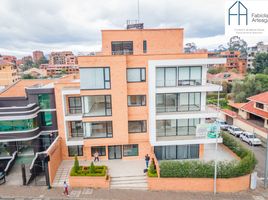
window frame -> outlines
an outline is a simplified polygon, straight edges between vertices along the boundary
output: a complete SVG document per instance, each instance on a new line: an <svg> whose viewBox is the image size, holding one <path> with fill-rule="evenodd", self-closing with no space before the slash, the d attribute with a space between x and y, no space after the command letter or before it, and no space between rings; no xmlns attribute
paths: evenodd
<svg viewBox="0 0 268 200"><path fill-rule="evenodd" d="M98 139L109 138L113 138L113 122L111 121L94 121L92 122L83 122L84 138L85 139ZM86 124L88 123L92 123L90 124L95 123L95 124L99 123L103 123L107 124L105 126L106 136L104 137L92 137L92 136L90 137L86 136L85 132L86 130ZM111 125L111 133L109 133L109 129L108 131L109 127L107 125L109 122ZM111 136L109 136L107 135L111 134Z"/></svg>
<svg viewBox="0 0 268 200"><path fill-rule="evenodd" d="M146 67L138 67L136 68L127 68L126 73L127 83L133 83L146 82ZM128 70L140 70L139 75L140 73L140 81L129 81L128 78ZM144 80L142 75L143 75L142 71L144 71L144 78L145 78Z"/></svg>
<svg viewBox="0 0 268 200"><path fill-rule="evenodd" d="M71 157L79 156L83 156L83 145L75 145L73 146L68 146L68 156ZM77 149L77 156L76 154L74 155L70 155L70 147L76 147ZM82 149L79 149L80 148Z"/></svg>
<svg viewBox="0 0 268 200"><path fill-rule="evenodd" d="M123 145L123 156L125 157L138 156L139 156L139 145L137 144L125 144L127 145ZM137 150L137 155L132 155L134 154L128 155L126 155L125 152L127 146L131 146L133 150L133 146L136 146Z"/></svg>
<svg viewBox="0 0 268 200"><path fill-rule="evenodd" d="M114 55L133 55L134 51L134 47L133 43L134 45L133 41L111 41L111 54ZM114 43L119 43L116 45L120 45L120 49L119 47L120 50L114 50L114 46L112 46L116 44ZM131 44L132 49L131 47L131 50L130 50L126 48L127 49L123 48L127 46L126 45L128 42L130 46Z"/></svg>
<svg viewBox="0 0 268 200"><path fill-rule="evenodd" d="M82 115L85 117L97 117L112 116L112 95L83 95L82 97L81 95L82 111ZM96 97L99 96L103 96L104 98L104 106L105 114L103 115L89 115L86 113L85 112L85 97ZM111 108L107 107L107 97L110 97L110 103L111 107L109 107ZM108 115L107 112L108 109L110 109L111 114Z"/></svg>
<svg viewBox="0 0 268 200"><path fill-rule="evenodd" d="M147 120L132 120L128 121L128 132L129 134L142 133L146 133L147 131ZM133 131L129 132L129 123L131 123L132 122L140 122L141 131L135 132L137 131ZM143 123L144 121L145 125L143 127Z"/></svg>
<svg viewBox="0 0 268 200"><path fill-rule="evenodd" d="M93 158L95 151L93 151L93 147L94 148L98 151L100 157L101 156L106 156L106 146L91 146L91 155ZM99 150L102 148L104 148L104 153L101 151ZM101 152L103 153L100 153Z"/></svg>
<svg viewBox="0 0 268 200"><path fill-rule="evenodd" d="M80 90L111 90L112 87L111 82L111 72L110 67L83 67L83 69L103 69L103 76L104 80L103 78L104 81L103 86L104 84L104 88L81 88L81 80L80 83ZM108 81L105 77L105 69L108 69L109 71L109 79ZM110 87L106 87L106 82L108 82Z"/></svg>
<svg viewBox="0 0 268 200"><path fill-rule="evenodd" d="M83 105L82 104L82 100L80 96L71 96L67 97L68 99L68 114L82 114L82 110ZM70 99L74 99L74 101L75 105L77 104L77 100L75 99L80 99L80 102L81 106L75 106L71 106L71 102ZM74 113L70 112L71 109L73 109L76 111ZM80 110L79 108L81 107L81 111L81 112L76 112L78 110Z"/></svg>
<svg viewBox="0 0 268 200"><path fill-rule="evenodd" d="M128 107L135 107L146 106L146 95L144 94L145 95L141 94L143 95L128 95ZM133 97L131 96L141 96L141 100L139 105L133 105L129 104L129 98ZM144 103L143 105L142 103L143 101L142 100L143 96L145 98Z"/></svg>
<svg viewBox="0 0 268 200"><path fill-rule="evenodd" d="M143 53L147 53L147 40L143 40Z"/></svg>

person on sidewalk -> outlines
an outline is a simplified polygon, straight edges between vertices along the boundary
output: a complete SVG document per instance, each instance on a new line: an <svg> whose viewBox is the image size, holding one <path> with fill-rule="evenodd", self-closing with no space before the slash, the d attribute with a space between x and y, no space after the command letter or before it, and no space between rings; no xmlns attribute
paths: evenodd
<svg viewBox="0 0 268 200"><path fill-rule="evenodd" d="M94 154L94 162L98 161L99 163L99 154L97 150Z"/></svg>
<svg viewBox="0 0 268 200"><path fill-rule="evenodd" d="M68 186L65 180L64 183L64 194L68 196L69 196Z"/></svg>
<svg viewBox="0 0 268 200"><path fill-rule="evenodd" d="M148 169L150 158L148 154L146 154L145 159L146 165L146 169Z"/></svg>

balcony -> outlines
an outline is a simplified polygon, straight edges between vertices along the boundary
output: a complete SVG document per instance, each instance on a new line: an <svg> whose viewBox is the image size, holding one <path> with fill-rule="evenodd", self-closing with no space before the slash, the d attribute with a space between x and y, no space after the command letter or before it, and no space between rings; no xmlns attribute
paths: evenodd
<svg viewBox="0 0 268 200"><path fill-rule="evenodd" d="M109 95L104 95L100 96L85 96L83 97L84 107L84 111L83 115L86 117L90 117L105 116L110 116L112 115L111 102L111 96Z"/></svg>
<svg viewBox="0 0 268 200"><path fill-rule="evenodd" d="M214 84L208 83L207 83L203 85L200 84L190 85L173 86L165 87L157 87L156 89L156 93L170 93L187 92L207 92L222 91L222 87L223 86Z"/></svg>
<svg viewBox="0 0 268 200"><path fill-rule="evenodd" d="M156 113L156 120L171 119L178 119L197 118L217 118L219 115L219 111L215 108L208 106L201 106L199 110L187 110L189 111L184 110L171 112L166 112ZM192 108L192 106L189 107Z"/></svg>

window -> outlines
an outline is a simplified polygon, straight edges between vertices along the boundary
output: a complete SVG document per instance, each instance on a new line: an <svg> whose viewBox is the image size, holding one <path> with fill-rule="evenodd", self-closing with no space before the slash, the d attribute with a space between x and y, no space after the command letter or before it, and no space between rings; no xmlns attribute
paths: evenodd
<svg viewBox="0 0 268 200"><path fill-rule="evenodd" d="M97 152L98 152L99 156L106 156L106 147L104 146L94 146L96 147L91 147L91 155L94 156L94 153Z"/></svg>
<svg viewBox="0 0 268 200"><path fill-rule="evenodd" d="M172 87L176 86L195 85L201 85L202 75L202 67L200 66L193 66L189 67L160 67L156 68L156 86L159 87Z"/></svg>
<svg viewBox="0 0 268 200"><path fill-rule="evenodd" d="M83 105L84 103L83 110L83 114L86 116L110 116L112 115L111 96L112 95L97 95L95 96L83 96Z"/></svg>
<svg viewBox="0 0 268 200"><path fill-rule="evenodd" d="M157 113L164 112L172 112L191 111L197 111L201 109L201 93L199 92L195 92L197 93L183 93L161 94L157 94L156 97L156 111Z"/></svg>
<svg viewBox="0 0 268 200"><path fill-rule="evenodd" d="M199 145L173 145L171 146L158 146L154 147L154 151L157 159L160 160L168 160L187 159L195 159L199 158Z"/></svg>
<svg viewBox="0 0 268 200"><path fill-rule="evenodd" d="M80 85L81 89L109 89L111 88L110 79L110 68L108 67L103 67L101 68L80 68L80 77L81 83Z"/></svg>
<svg viewBox="0 0 268 200"><path fill-rule="evenodd" d="M0 121L0 132L17 131L31 130L32 129L37 128L37 118L33 118L35 119L16 120L14 120Z"/></svg>
<svg viewBox="0 0 268 200"><path fill-rule="evenodd" d="M173 119L169 120L157 120L156 123L156 131L157 137L177 136L194 135L196 134L196 125L199 124L200 124L200 119Z"/></svg>
<svg viewBox="0 0 268 200"><path fill-rule="evenodd" d="M69 123L69 124L71 132L71 136L74 137L83 137L83 128L82 121L72 121L70 122Z"/></svg>
<svg viewBox="0 0 268 200"><path fill-rule="evenodd" d="M132 144L130 145L123 145L123 156L138 156L138 144Z"/></svg>
<svg viewBox="0 0 268 200"><path fill-rule="evenodd" d="M52 126L52 113L50 112L41 112L41 122L42 126Z"/></svg>
<svg viewBox="0 0 268 200"><path fill-rule="evenodd" d="M130 82L142 82L146 81L146 69L144 68L135 68L131 69L127 69L127 81Z"/></svg>
<svg viewBox="0 0 268 200"><path fill-rule="evenodd" d="M145 40L143 40L143 53L147 53L147 41Z"/></svg>
<svg viewBox="0 0 268 200"><path fill-rule="evenodd" d="M48 94L39 94L38 96L38 100L40 108L43 109L49 109L51 108L50 103L50 95Z"/></svg>
<svg viewBox="0 0 268 200"><path fill-rule="evenodd" d="M82 107L81 98L79 97L68 97L69 109L69 114L81 114L82 112Z"/></svg>
<svg viewBox="0 0 268 200"><path fill-rule="evenodd" d="M262 109L264 109L264 104L263 104L256 102L256 107Z"/></svg>
<svg viewBox="0 0 268 200"><path fill-rule="evenodd" d="M112 49L112 55L126 55L133 54L133 41L114 41L111 43Z"/></svg>
<svg viewBox="0 0 268 200"><path fill-rule="evenodd" d="M68 146L68 153L70 157L79 156L83 156L83 146L79 145L77 146Z"/></svg>
<svg viewBox="0 0 268 200"><path fill-rule="evenodd" d="M83 123L84 125L84 137L87 138L111 138L113 136L112 132L112 121L104 121L100 122L87 122Z"/></svg>
<svg viewBox="0 0 268 200"><path fill-rule="evenodd" d="M145 124L147 124L145 120L141 120L143 121L128 121L128 132L131 133L137 133L146 132L147 129L147 125Z"/></svg>
<svg viewBox="0 0 268 200"><path fill-rule="evenodd" d="M146 104L146 96L144 95L129 95L128 98L128 106L145 106Z"/></svg>

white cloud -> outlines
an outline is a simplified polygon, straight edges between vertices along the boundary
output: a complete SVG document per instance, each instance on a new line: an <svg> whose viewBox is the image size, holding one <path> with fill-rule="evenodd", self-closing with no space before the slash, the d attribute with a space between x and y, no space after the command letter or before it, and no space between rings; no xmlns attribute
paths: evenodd
<svg viewBox="0 0 268 200"><path fill-rule="evenodd" d="M55 0L38 1L36 0L18 0L14 1L8 0L0 0L0 53L16 55L20 57L29 54L34 50L39 49L48 53L52 50L71 50L75 52L90 50L96 50L100 49L101 35L100 29L105 29L124 28L127 19L137 19L137 0ZM224 33L224 0L186 0L140 0L140 13L141 19L147 28L158 27L183 27L185 30L186 41L193 41L200 47L214 48L223 43L227 43L223 35Z"/></svg>

